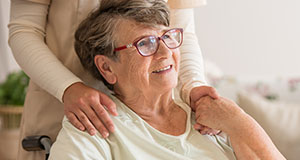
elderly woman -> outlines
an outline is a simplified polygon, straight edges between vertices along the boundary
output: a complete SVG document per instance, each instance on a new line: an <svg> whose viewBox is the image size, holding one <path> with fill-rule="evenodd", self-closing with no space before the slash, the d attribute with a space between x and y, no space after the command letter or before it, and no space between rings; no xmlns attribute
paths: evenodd
<svg viewBox="0 0 300 160"><path fill-rule="evenodd" d="M234 103L224 98L213 100L208 97L202 98L197 102L196 115L197 121L203 124L216 129L223 129L231 137L231 144L226 137L202 135L191 126L195 123L195 117L192 113L190 107L180 100L174 89L177 83L180 55L178 48L183 40L183 30L179 28L169 28L169 12L164 0L130 0L118 1L113 0L109 1L103 1L100 8L92 13L87 19L82 22L76 33L76 41L75 45L76 51L84 67L94 76L103 81L112 92L110 96L116 104L119 115L115 117L111 117L115 125L116 131L104 140L98 132L95 136L90 136L87 132L79 131L64 117L63 126L51 150L50 159L120 159L124 160L139 159L234 159L250 159L257 158L284 159L265 133L257 124ZM249 137L250 142L241 137L248 136L254 133L257 138ZM212 110L208 112L205 108L208 103ZM253 131L249 132L247 127L251 127Z"/></svg>

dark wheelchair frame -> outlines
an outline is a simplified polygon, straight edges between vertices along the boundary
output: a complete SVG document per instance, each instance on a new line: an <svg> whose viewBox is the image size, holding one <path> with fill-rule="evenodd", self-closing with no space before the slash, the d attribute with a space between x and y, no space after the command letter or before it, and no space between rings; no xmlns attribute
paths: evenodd
<svg viewBox="0 0 300 160"><path fill-rule="evenodd" d="M49 156L50 150L52 143L51 138L45 135L39 135L37 136L31 136L25 137L22 141L22 147L27 151L38 151L45 150L45 159L47 160Z"/></svg>

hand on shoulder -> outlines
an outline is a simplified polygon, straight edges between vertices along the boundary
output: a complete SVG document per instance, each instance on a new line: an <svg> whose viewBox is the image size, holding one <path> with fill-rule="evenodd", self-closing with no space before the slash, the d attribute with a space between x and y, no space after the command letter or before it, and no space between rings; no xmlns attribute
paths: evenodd
<svg viewBox="0 0 300 160"><path fill-rule="evenodd" d="M64 112L66 116L73 125L77 128L81 130L87 130L90 135L94 135L96 133L96 129L101 133L104 138L108 137L109 133L108 131L113 132L114 130L113 122L109 116L108 112L113 115L117 115L116 108L114 103L107 95L80 82L72 84L70 87L69 86L66 90L63 97L64 105Z"/></svg>

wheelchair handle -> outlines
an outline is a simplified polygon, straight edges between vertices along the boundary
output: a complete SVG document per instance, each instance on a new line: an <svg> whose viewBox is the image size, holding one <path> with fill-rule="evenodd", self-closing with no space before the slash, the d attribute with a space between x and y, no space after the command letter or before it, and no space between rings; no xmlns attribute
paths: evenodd
<svg viewBox="0 0 300 160"><path fill-rule="evenodd" d="M45 135L39 135L37 136L31 136L25 137L22 141L22 147L27 151L34 151L45 150L46 155L46 159L48 158L50 151L50 150L52 143L50 137L49 137Z"/></svg>

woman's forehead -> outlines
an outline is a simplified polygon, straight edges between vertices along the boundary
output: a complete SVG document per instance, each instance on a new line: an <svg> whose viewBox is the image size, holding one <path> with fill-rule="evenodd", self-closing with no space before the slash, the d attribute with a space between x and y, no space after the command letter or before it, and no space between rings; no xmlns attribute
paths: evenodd
<svg viewBox="0 0 300 160"><path fill-rule="evenodd" d="M119 30L118 28L117 31L116 36L119 37L120 42L125 42L132 41L140 37L150 35L156 35L158 36L165 32L165 31L169 29L170 28L162 25L152 26L141 23L136 22L129 20L123 20L118 26Z"/></svg>

